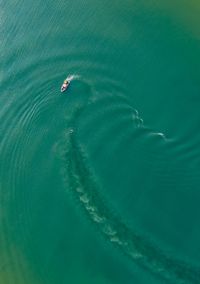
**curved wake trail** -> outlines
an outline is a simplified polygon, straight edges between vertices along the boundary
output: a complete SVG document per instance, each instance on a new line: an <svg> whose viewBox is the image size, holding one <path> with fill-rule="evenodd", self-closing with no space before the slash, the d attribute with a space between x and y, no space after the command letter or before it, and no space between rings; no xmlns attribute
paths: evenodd
<svg viewBox="0 0 200 284"><path fill-rule="evenodd" d="M67 150L65 153L65 180L67 185L86 213L88 217L106 239L125 254L131 260L148 270L153 274L171 283L184 284L199 284L200 272L199 268L195 267L180 260L167 255L164 251L160 250L157 246L129 228L123 220L113 213L107 201L104 200L100 193L99 186L92 171L88 165L88 160L84 150L78 141L76 134L76 124L81 113L85 107L83 104L72 116L72 128L65 137L67 145Z"/></svg>
<svg viewBox="0 0 200 284"><path fill-rule="evenodd" d="M75 137L75 133L70 133L70 141L67 155L68 165L67 169L70 187L73 192L79 200L83 208L92 222L97 226L99 231L116 247L120 249L127 256L138 264L146 268L152 273L158 275L167 280L173 283L182 284L195 284L199 283L200 276L200 272L198 268L194 268L189 265L164 254L161 250L151 243L146 240L141 236L134 232L121 220L114 213L110 211L108 206L99 193L98 186L93 175L86 165L86 159L82 150L78 145Z"/></svg>

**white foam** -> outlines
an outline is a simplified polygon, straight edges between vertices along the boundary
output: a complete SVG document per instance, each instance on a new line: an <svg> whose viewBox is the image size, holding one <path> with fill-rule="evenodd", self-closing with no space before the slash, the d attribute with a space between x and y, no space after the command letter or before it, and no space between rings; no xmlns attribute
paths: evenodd
<svg viewBox="0 0 200 284"><path fill-rule="evenodd" d="M74 74L70 74L72 75L68 75L66 79L66 80L70 81L80 78L80 75Z"/></svg>
<svg viewBox="0 0 200 284"><path fill-rule="evenodd" d="M150 134L157 136L159 136L165 140L166 140L166 137L164 133L160 132L153 132Z"/></svg>

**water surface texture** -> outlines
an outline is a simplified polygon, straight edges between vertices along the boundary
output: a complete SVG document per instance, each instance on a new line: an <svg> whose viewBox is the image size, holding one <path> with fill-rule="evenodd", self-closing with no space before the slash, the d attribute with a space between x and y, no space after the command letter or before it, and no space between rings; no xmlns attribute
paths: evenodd
<svg viewBox="0 0 200 284"><path fill-rule="evenodd" d="M0 161L0 284L165 284L200 284L200 134L199 130L200 120L200 6L199 1L127 0L123 1L89 0L58 1L0 0ZM60 94L60 86L67 75L73 75L72 83L66 93Z"/></svg>

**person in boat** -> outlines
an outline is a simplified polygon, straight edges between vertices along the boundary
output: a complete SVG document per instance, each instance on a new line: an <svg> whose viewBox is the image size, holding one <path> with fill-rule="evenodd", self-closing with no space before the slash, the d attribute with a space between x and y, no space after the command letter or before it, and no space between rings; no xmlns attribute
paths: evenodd
<svg viewBox="0 0 200 284"><path fill-rule="evenodd" d="M62 87L63 89L67 87L69 83L69 81L65 80L64 81Z"/></svg>
<svg viewBox="0 0 200 284"><path fill-rule="evenodd" d="M65 79L61 88L62 91L66 90L66 89L68 86L70 82L66 79Z"/></svg>

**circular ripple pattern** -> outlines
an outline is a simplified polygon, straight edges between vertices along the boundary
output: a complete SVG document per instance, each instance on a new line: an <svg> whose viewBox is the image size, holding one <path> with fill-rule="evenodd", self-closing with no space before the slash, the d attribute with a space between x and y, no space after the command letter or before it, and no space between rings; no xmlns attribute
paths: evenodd
<svg viewBox="0 0 200 284"><path fill-rule="evenodd" d="M39 1L35 2L15 0L11 2L2 0L0 4L0 57L2 66L0 76L0 154L1 158L0 169L0 282L12 284L99 283L120 284L145 283L161 284L165 278L170 283L196 284L200 278L199 239L199 150L199 82L197 76L199 47L198 42L180 26L181 16L176 23L175 14L164 14L162 4L130 1L107 3L107 1L71 1ZM78 75L66 93L60 95L60 86L68 74Z"/></svg>

